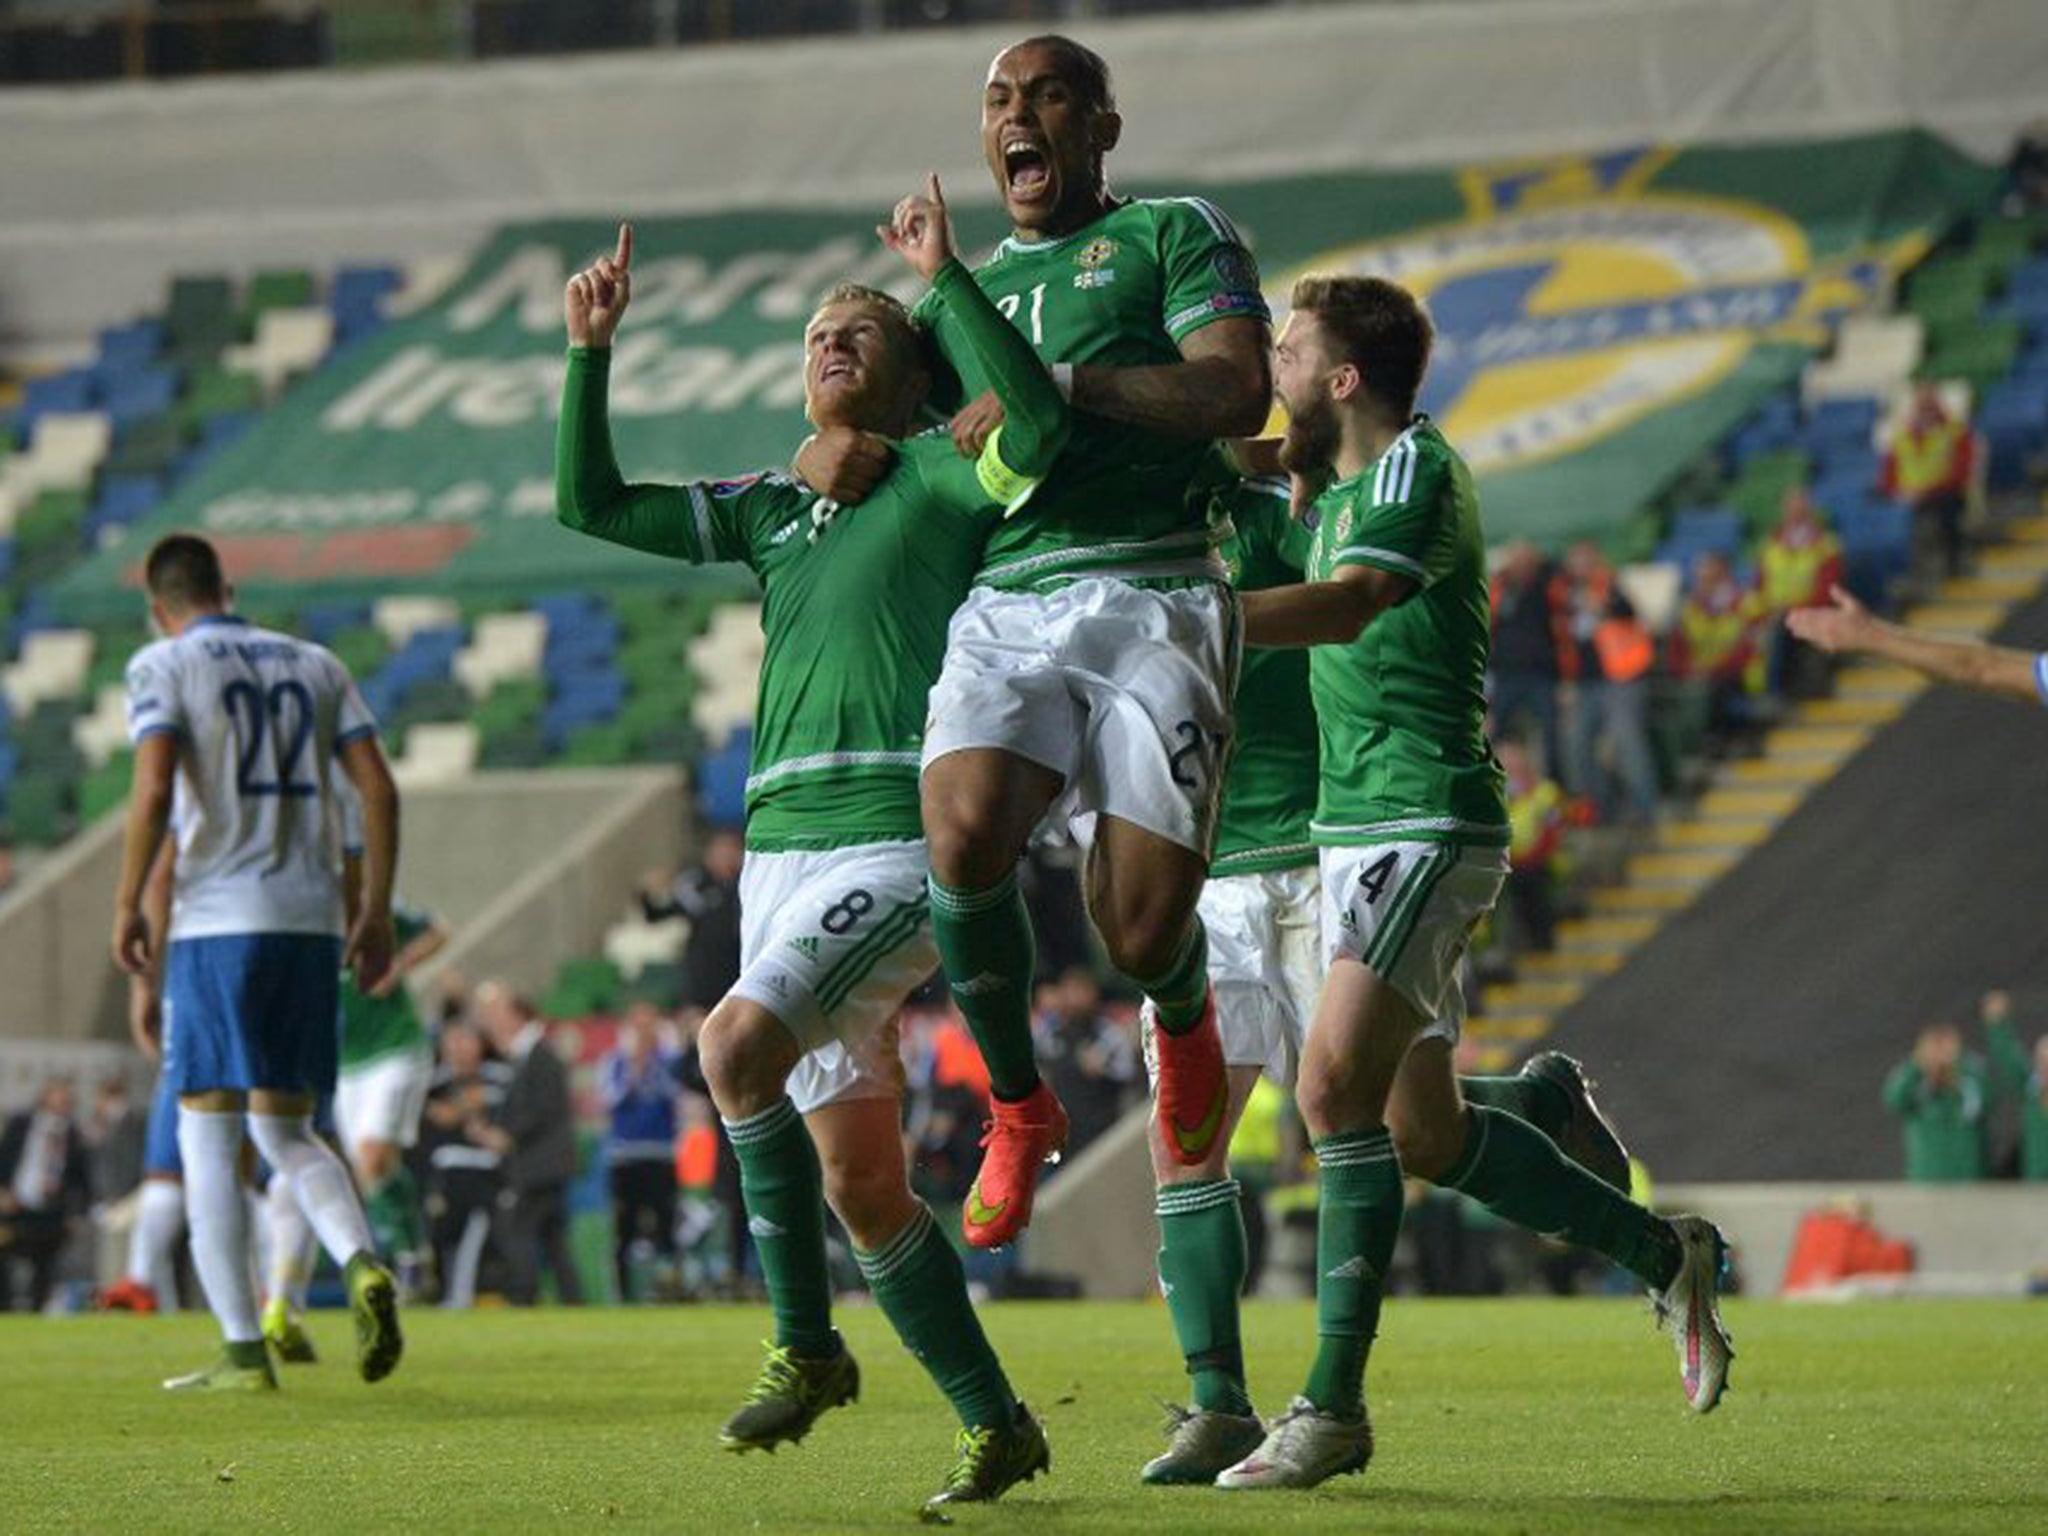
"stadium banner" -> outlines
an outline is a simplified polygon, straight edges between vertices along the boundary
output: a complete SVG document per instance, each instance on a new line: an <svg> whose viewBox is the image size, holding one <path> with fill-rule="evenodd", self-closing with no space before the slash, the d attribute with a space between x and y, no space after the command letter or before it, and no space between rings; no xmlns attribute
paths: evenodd
<svg viewBox="0 0 2048 1536"><path fill-rule="evenodd" d="M1815 143L1729 148L1643 148L1424 172L1345 174L1123 190L1211 196L1254 244L1276 309L1304 270L1384 273L1423 293L1440 334L1424 402L1477 471L1490 537L1608 537L1824 344L1830 318L1881 302L1895 278L1951 220L1989 204L1997 173L1912 130ZM563 355L563 281L614 241L609 220L525 223L500 230L438 303L385 326L292 387L246 437L194 474L159 513L61 583L57 604L73 616L132 600L139 558L153 536L183 526L217 538L245 596L310 600L424 589L514 599L540 591L676 581L680 567L567 533L553 522L552 442ZM786 462L801 437L801 329L821 291L848 278L914 295L916 281L874 240L872 218L840 211L752 210L636 221L633 299L612 361L611 408L621 465L633 480L729 475ZM984 250L1003 233L998 209L970 205L956 215L963 243Z"/></svg>

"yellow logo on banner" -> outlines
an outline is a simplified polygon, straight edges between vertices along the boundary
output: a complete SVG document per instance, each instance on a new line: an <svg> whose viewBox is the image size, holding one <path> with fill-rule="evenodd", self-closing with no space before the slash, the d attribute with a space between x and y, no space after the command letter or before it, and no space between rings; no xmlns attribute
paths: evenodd
<svg viewBox="0 0 2048 1536"><path fill-rule="evenodd" d="M1822 316L1866 303L1886 265L1910 255L1903 247L1828 263L1817 271L1801 225L1768 206L1720 197L1654 190L1648 184L1671 153L1636 150L1617 155L1488 166L1460 174L1467 218L1324 253L1300 270L1379 275L1401 282L1428 302L1438 332L1423 401L1476 471L1523 469L1585 448L1641 419L1713 388L1763 341L1823 341Z"/></svg>

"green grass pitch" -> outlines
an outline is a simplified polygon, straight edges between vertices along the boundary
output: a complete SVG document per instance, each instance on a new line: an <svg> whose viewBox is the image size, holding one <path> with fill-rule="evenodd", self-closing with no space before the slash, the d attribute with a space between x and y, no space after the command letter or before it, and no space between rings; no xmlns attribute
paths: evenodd
<svg viewBox="0 0 2048 1536"><path fill-rule="evenodd" d="M1699 1420L1683 1409L1672 1353L1639 1307L1609 1302L1395 1302L1370 1380L1380 1453L1368 1472L1302 1495L1142 1488L1135 1472L1158 1447L1159 1400L1183 1389L1163 1308L1138 1304L1018 1304L988 1309L990 1331L1052 1439L1054 1470L995 1506L958 1512L959 1531L1436 1532L2012 1532L2048 1530L2048 1306L2004 1303L1731 1306L1739 1354L1721 1411ZM276 1398L170 1398L156 1383L212 1354L212 1328L204 1318L0 1319L0 1526L10 1531L600 1532L904 1531L950 1464L953 1423L945 1406L872 1308L842 1308L841 1324L864 1369L861 1402L827 1416L804 1445L740 1458L717 1449L714 1431L752 1378L765 1310L722 1308L409 1314L410 1354L396 1377L371 1389L353 1377L346 1317L324 1312L311 1323L324 1363L290 1371ZM1313 1340L1307 1304L1258 1304L1246 1316L1254 1389L1269 1412L1297 1385Z"/></svg>

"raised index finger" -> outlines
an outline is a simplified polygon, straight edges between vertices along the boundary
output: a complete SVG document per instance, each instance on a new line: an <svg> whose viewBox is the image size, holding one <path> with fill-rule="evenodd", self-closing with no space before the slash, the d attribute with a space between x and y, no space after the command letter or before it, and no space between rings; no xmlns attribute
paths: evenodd
<svg viewBox="0 0 2048 1536"><path fill-rule="evenodd" d="M628 222L621 222L614 260L619 267L624 268L630 265L632 250L632 225Z"/></svg>
<svg viewBox="0 0 2048 1536"><path fill-rule="evenodd" d="M925 195L933 203L942 206L944 201L939 179L936 171L928 172L925 189Z"/></svg>

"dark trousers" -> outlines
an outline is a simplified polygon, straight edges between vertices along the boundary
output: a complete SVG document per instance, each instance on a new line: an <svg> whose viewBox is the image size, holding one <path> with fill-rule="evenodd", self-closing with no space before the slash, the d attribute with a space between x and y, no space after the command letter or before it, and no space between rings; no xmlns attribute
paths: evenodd
<svg viewBox="0 0 2048 1536"><path fill-rule="evenodd" d="M1546 953L1555 949L1555 909L1552 877L1547 869L1511 869L1506 880L1507 893L1516 918L1524 932L1522 936L1532 951Z"/></svg>
<svg viewBox="0 0 2048 1536"><path fill-rule="evenodd" d="M561 1303L580 1306L583 1299L568 1242L568 1194L566 1184L507 1191L500 1221L493 1228L506 1269L508 1297L517 1306L532 1306L538 1298L542 1265L552 1270Z"/></svg>
<svg viewBox="0 0 2048 1536"><path fill-rule="evenodd" d="M1947 574L1955 577L1964 573L1967 542L1963 527L1966 504L1962 494L1951 491L1941 491L1923 497L1916 506L1920 514L1934 520L1942 543Z"/></svg>
<svg viewBox="0 0 2048 1536"><path fill-rule="evenodd" d="M52 1292L57 1264L65 1243L65 1224L61 1215L23 1211L0 1219L0 1313L14 1309L15 1270L18 1263L26 1265L30 1276L28 1302L30 1311L41 1311Z"/></svg>
<svg viewBox="0 0 2048 1536"><path fill-rule="evenodd" d="M628 1256L634 1243L646 1240L663 1258L674 1260L677 1205L677 1185L673 1161L665 1158L637 1158L613 1163L609 1175L614 1225L614 1258L619 1300L632 1300Z"/></svg>

